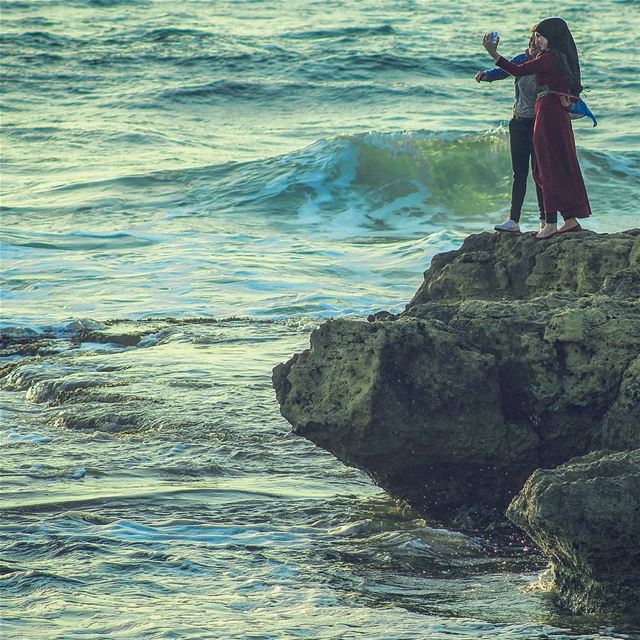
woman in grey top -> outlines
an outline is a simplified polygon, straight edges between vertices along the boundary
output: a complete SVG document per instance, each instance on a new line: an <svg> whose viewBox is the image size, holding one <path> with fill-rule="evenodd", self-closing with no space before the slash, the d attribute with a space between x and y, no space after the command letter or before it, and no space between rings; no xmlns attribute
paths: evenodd
<svg viewBox="0 0 640 640"><path fill-rule="evenodd" d="M536 86L534 76L523 76L515 79L515 100L513 110L513 116L509 123L510 146L513 174L511 206L509 219L493 227L498 231L520 233L520 228L519 224L523 202L525 197L530 166L533 167L533 130L536 95ZM508 73L498 67L489 70L477 72L475 79L479 82L491 82L511 77ZM536 57L539 52L535 39L532 32L527 50L511 60L516 64L521 64ZM540 217L540 227L544 224L544 213L542 191L536 182L536 192Z"/></svg>

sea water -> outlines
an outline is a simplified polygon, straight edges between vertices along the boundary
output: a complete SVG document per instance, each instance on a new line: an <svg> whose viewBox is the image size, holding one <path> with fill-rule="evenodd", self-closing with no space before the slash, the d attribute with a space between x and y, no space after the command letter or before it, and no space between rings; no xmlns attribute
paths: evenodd
<svg viewBox="0 0 640 640"><path fill-rule="evenodd" d="M2 7L2 425L0 429L0 628L8 638L343 638L402 639L639 638L638 620L569 614L557 608L538 579L547 562L532 548L442 529L393 501L361 473L290 433L270 387L270 368L308 346L308 333L324 319L401 310L416 290L433 254L457 248L469 233L490 229L509 215L510 165L506 126L513 98L513 81L478 85L472 77L492 62L480 45L484 32L498 29L505 57L523 52L531 24L550 14L568 19L581 52L585 97L600 123L573 122L580 159L594 213L586 226L601 233L639 226L640 112L637 105L640 4L634 1L495 3L473 1L289 1L5 0ZM522 219L525 228L538 224L531 185Z"/></svg>

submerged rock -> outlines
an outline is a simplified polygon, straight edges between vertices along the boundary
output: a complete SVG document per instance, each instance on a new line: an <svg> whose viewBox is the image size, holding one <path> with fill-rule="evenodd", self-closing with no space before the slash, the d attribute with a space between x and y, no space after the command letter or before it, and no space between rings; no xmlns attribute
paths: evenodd
<svg viewBox="0 0 640 640"><path fill-rule="evenodd" d="M378 313L367 322L333 319L312 333L310 348L274 369L273 381L283 416L292 424L294 431L335 454L340 460L363 469L381 486L430 517L465 528L505 521L504 510L535 468L556 466L572 458L601 448L620 449L640 446L638 408L640 321L640 229L615 234L573 233L540 242L524 235L480 234L468 237L461 248L435 257L416 296L398 318Z"/></svg>
<svg viewBox="0 0 640 640"><path fill-rule="evenodd" d="M575 459L552 470L537 470L527 481L519 495L511 504L507 512L510 519L527 532L551 560L557 593L561 603L577 612L590 613L604 609L640 614L640 448L630 452L597 452Z"/></svg>

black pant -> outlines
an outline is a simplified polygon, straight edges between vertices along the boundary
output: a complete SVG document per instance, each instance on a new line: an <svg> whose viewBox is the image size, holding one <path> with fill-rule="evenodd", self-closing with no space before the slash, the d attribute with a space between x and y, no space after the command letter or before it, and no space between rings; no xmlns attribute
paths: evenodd
<svg viewBox="0 0 640 640"><path fill-rule="evenodd" d="M510 145L513 173L513 180L510 219L519 222L526 191L530 165L533 166L533 118L512 118L509 123ZM544 220L544 208L541 188L536 184L536 193L540 214L540 218Z"/></svg>

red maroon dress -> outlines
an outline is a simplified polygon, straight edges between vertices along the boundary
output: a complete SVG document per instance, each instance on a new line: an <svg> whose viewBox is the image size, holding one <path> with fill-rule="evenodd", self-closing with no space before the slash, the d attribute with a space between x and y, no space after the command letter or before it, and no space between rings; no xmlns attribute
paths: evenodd
<svg viewBox="0 0 640 640"><path fill-rule="evenodd" d="M555 93L550 93L538 99L535 105L535 117L533 134L534 158L533 176L536 182L542 189L545 213L560 212L564 219L573 218L587 218L591 212L589 202L577 157L574 137L568 111L560 104L560 96ZM535 59L519 65L500 57L495 64L516 77L535 74L538 90L548 87L548 91L569 94L568 82L561 70L557 56L553 51L547 50L538 55Z"/></svg>

